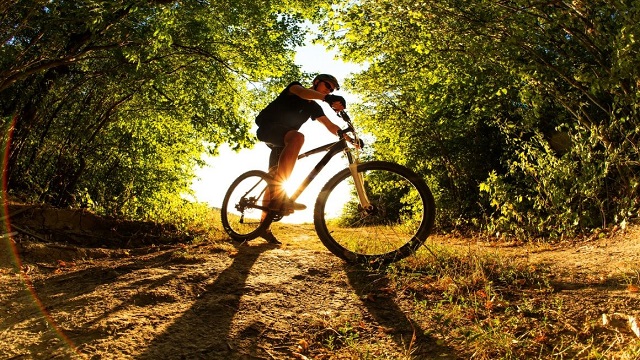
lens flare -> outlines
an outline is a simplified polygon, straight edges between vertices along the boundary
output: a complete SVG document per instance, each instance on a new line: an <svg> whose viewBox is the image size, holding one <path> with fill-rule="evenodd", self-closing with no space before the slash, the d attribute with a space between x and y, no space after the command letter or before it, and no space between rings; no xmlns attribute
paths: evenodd
<svg viewBox="0 0 640 360"><path fill-rule="evenodd" d="M57 337L65 343L76 354L81 355L74 343L62 330L49 313L37 294L32 281L28 274L23 271L23 265L13 237L19 233L12 231L10 218L8 194L8 176L10 156L10 148L17 117L17 115L13 117L8 127L4 132L3 140L2 175L2 191L1 195L2 199L2 234L0 234L0 245L3 250L8 250L9 254L9 265L13 265L17 274L19 274L25 287L30 293L35 305L37 306L44 319L47 323L55 332Z"/></svg>

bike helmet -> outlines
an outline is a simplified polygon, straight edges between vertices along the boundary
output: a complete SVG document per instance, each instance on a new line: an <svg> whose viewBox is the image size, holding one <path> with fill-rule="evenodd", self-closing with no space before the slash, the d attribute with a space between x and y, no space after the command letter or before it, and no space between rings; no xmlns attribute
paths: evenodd
<svg viewBox="0 0 640 360"><path fill-rule="evenodd" d="M335 90L339 90L340 86L337 80L333 75L327 74L319 74L314 78L313 82L315 85L317 81L325 81L329 82L334 85L335 85Z"/></svg>

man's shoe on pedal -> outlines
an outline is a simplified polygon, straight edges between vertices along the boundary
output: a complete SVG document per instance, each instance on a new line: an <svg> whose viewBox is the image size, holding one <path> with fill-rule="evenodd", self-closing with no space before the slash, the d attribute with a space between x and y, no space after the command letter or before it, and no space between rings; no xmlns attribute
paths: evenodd
<svg viewBox="0 0 640 360"><path fill-rule="evenodd" d="M291 213L295 211L299 211L307 209L306 205L299 203L293 201L287 197L284 197L284 199L276 200L277 199L272 199L269 206L269 210L276 211L281 211L285 213Z"/></svg>
<svg viewBox="0 0 640 360"><path fill-rule="evenodd" d="M285 199L284 206L285 208L289 208L295 211L299 211L304 210L308 207L307 206L301 203L294 202L294 201L288 198Z"/></svg>

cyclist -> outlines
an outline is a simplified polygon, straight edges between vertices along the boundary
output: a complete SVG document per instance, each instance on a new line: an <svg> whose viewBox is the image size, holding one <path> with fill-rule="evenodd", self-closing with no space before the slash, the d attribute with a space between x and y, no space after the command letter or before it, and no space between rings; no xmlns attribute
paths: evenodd
<svg viewBox="0 0 640 360"><path fill-rule="evenodd" d="M340 128L326 116L321 106L313 100L322 100L328 103L334 111L339 112L346 108L346 100L340 96L332 95L332 91L341 89L335 76L327 74L319 74L314 78L311 86L305 89L300 82L292 82L280 93L278 97L263 109L256 118L257 130L257 138L268 146L271 150L269 158L269 172L275 177L276 185L270 188L264 196L264 200L270 210L281 210L288 214L296 210L304 210L306 206L292 201L287 197L282 185L291 175L304 141L304 135L297 130L309 119L316 120L322 124L333 134L337 135ZM274 244L281 244L268 228L260 237Z"/></svg>

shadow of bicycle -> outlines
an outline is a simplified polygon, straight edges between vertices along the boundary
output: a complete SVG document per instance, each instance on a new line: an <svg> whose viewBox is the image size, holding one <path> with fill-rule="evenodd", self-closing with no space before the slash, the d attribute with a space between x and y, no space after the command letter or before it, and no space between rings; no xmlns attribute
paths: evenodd
<svg viewBox="0 0 640 360"><path fill-rule="evenodd" d="M418 359L458 359L453 349L442 345L438 345L436 339L426 334L424 329L412 319L407 311L403 310L388 292L388 286L389 280L385 274L378 272L366 270L361 267L345 266L345 270L350 284L360 298L375 322L380 326L386 329L386 333L390 335L398 346L405 349L405 353L411 358Z"/></svg>

